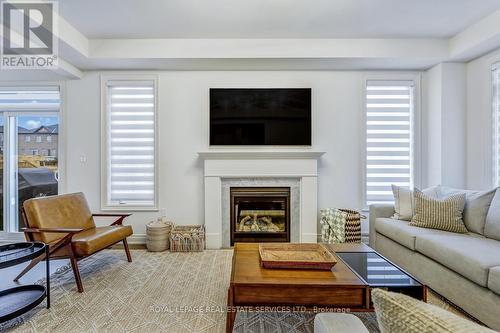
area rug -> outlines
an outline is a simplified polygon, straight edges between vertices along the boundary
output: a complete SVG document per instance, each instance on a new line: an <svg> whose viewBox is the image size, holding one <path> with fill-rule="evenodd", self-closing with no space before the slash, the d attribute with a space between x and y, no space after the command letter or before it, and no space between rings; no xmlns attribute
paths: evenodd
<svg viewBox="0 0 500 333"><path fill-rule="evenodd" d="M44 303L28 314L3 326L3 330L18 332L165 332L177 333L188 332L210 333L225 332L226 305L231 266L232 250L214 250L197 253L152 253L142 250L132 250L133 262L127 263L123 250L106 250L82 261L80 265L85 291L81 294L77 292L71 269L63 269L51 277L52 286L51 290L52 306L50 310L44 309ZM313 333L314 313L268 313L244 312L237 315L234 332L245 333ZM362 313L358 315L370 332L379 332L374 313Z"/></svg>

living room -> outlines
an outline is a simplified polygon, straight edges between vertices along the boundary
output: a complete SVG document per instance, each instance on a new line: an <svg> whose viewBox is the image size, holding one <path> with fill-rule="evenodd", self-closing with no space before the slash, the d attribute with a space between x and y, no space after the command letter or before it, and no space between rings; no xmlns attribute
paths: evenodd
<svg viewBox="0 0 500 333"><path fill-rule="evenodd" d="M489 332L500 329L500 195L495 192L500 183L500 0L397 1L391 0L277 1L116 0L4 1L2 5L2 50L0 86L2 192L0 270L0 331L272 332Z"/></svg>

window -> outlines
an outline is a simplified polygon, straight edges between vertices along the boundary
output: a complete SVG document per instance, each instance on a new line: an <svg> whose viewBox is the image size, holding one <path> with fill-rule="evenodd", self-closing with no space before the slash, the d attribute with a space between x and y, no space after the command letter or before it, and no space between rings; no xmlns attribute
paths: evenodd
<svg viewBox="0 0 500 333"><path fill-rule="evenodd" d="M31 137L28 135L26 136L25 137L25 142L27 142L27 143L31 141Z"/></svg>
<svg viewBox="0 0 500 333"><path fill-rule="evenodd" d="M31 155L35 156L38 155L38 150L36 149L32 149L31 151Z"/></svg>
<svg viewBox="0 0 500 333"><path fill-rule="evenodd" d="M36 141L37 143L41 143L42 141L42 137L40 136L36 136Z"/></svg>
<svg viewBox="0 0 500 333"><path fill-rule="evenodd" d="M366 206L376 203L393 202L393 196L391 188L391 184L413 188L414 184L413 158L414 154L414 133L413 129L414 109L414 81L395 81L367 80L366 85L366 92L365 96L366 106L366 147L365 202Z"/></svg>
<svg viewBox="0 0 500 333"><path fill-rule="evenodd" d="M47 142L50 142L48 143L52 142L52 138L49 134L47 137Z"/></svg>
<svg viewBox="0 0 500 333"><path fill-rule="evenodd" d="M157 79L149 77L145 79L131 80L102 79L105 89L103 105L103 148L103 181L102 188L103 196L102 209L157 210L156 153L156 89Z"/></svg>
<svg viewBox="0 0 500 333"><path fill-rule="evenodd" d="M494 186L500 186L500 63L495 63L492 68L492 98L493 120L493 182Z"/></svg>

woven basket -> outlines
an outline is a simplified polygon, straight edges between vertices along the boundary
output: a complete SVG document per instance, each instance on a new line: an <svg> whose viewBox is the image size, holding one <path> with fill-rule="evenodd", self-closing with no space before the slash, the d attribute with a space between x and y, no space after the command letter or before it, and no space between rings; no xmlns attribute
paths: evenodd
<svg viewBox="0 0 500 333"><path fill-rule="evenodd" d="M176 226L172 229L170 237L170 248L171 252L200 252L204 250L205 244L205 235L204 226L198 225L192 225L188 226Z"/></svg>
<svg viewBox="0 0 500 333"><path fill-rule="evenodd" d="M321 210L322 216L320 222L322 225L322 241L326 243L361 243L361 219L365 219L367 218L356 211L347 209L338 209L329 208Z"/></svg>
<svg viewBox="0 0 500 333"><path fill-rule="evenodd" d="M159 252L164 251L169 249L169 244L170 234L173 227L173 223L168 221L164 221L160 219L158 221L150 222L146 227L146 244L148 251L153 252Z"/></svg>
<svg viewBox="0 0 500 333"><path fill-rule="evenodd" d="M346 209L338 209L347 214L346 218L345 231L345 243L361 243L361 219L366 217L362 215L357 211Z"/></svg>

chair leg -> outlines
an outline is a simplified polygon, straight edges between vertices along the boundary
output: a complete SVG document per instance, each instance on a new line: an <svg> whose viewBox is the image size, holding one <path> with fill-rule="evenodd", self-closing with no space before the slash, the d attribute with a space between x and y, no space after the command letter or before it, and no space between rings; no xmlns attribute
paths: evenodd
<svg viewBox="0 0 500 333"><path fill-rule="evenodd" d="M77 260L75 257L71 257L70 260L72 268L77 286L78 292L83 293L84 290L77 262Z"/></svg>
<svg viewBox="0 0 500 333"><path fill-rule="evenodd" d="M130 252L127 240L125 239L127 238L123 239L123 243L127 258L128 262L132 262L132 258Z"/></svg>
<svg viewBox="0 0 500 333"><path fill-rule="evenodd" d="M40 262L45 259L45 255L40 256L32 260L20 274L12 281L17 282L18 282L18 280L28 272Z"/></svg>

